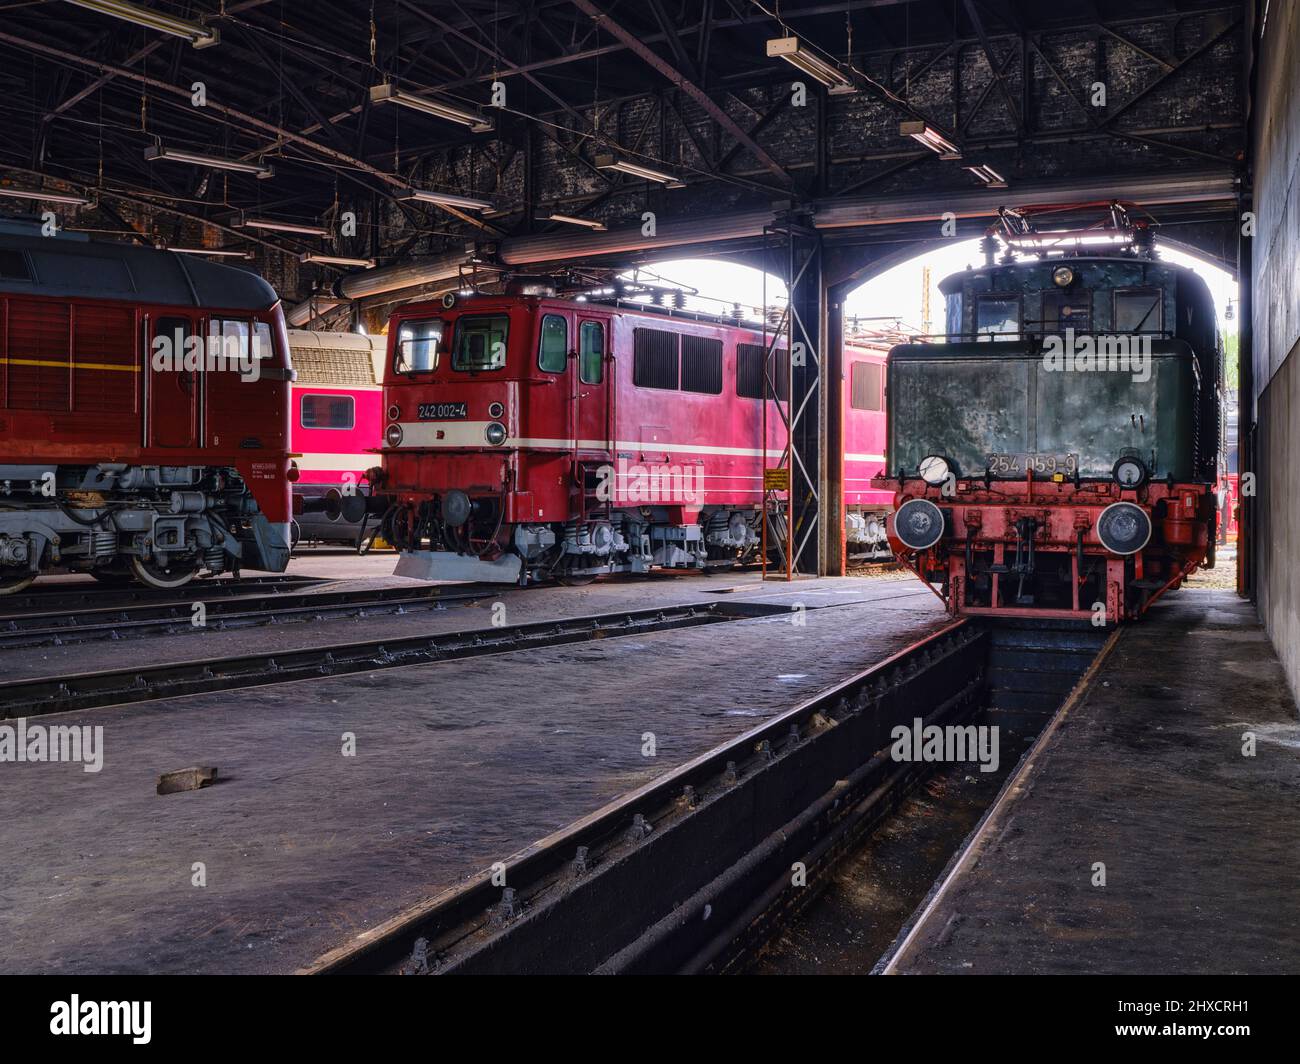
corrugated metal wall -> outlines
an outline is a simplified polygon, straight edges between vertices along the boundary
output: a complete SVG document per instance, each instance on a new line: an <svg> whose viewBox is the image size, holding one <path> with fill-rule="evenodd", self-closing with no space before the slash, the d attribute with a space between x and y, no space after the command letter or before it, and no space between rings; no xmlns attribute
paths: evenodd
<svg viewBox="0 0 1300 1064"><path fill-rule="evenodd" d="M1256 582L1260 615L1286 671L1293 695L1300 695L1300 472L1300 429L1296 428L1300 417L1300 0L1261 0L1256 6L1257 19L1267 10L1259 56L1254 122L1254 200L1257 224L1253 245L1253 341L1254 397L1257 408L1257 461L1258 465Z"/></svg>

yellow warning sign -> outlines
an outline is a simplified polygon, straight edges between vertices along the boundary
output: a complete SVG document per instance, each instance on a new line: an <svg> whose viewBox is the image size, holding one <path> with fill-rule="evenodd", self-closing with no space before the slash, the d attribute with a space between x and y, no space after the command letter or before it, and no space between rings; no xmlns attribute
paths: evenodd
<svg viewBox="0 0 1300 1064"><path fill-rule="evenodd" d="M764 468L764 491L789 491L789 470L785 468Z"/></svg>

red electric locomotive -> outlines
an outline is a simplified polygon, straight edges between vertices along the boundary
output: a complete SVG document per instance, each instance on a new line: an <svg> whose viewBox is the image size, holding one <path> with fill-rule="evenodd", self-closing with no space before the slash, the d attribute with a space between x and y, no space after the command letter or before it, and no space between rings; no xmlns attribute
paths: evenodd
<svg viewBox="0 0 1300 1064"><path fill-rule="evenodd" d="M30 223L0 223L0 593L14 593L48 570L84 572L110 582L134 579L158 589L179 587L200 572L285 569L291 505L288 412L290 369L280 302L268 284L249 272L182 255L63 234L45 237Z"/></svg>
<svg viewBox="0 0 1300 1064"><path fill-rule="evenodd" d="M844 379L842 393L845 444L843 458L843 472L846 554L853 561L891 558L886 531L886 520L893 503L893 492L873 487L872 480L884 470L885 410L885 351L847 341L844 348Z"/></svg>
<svg viewBox="0 0 1300 1064"><path fill-rule="evenodd" d="M445 296L440 303L409 304L391 318L385 396L386 427L381 494L368 501L372 511L383 511L382 535L402 552L397 573L427 579L470 579L524 584L547 577L571 582L613 572L643 572L653 567L701 569L731 565L756 553L760 540L764 465L776 465L783 451L783 427L771 395L785 396L786 351L760 330L705 316L632 304L608 305L558 297L544 287L535 294Z"/></svg>
<svg viewBox="0 0 1300 1064"><path fill-rule="evenodd" d="M996 242L986 240L986 265L944 279L949 334L945 343L898 345L889 354L887 472L875 482L896 492L889 539L898 557L941 596L952 614L1091 619L1105 623L1134 618L1202 565L1213 566L1224 357L1211 294L1197 274L1154 257L1148 229L1133 227L1010 242L1027 250L1110 239L1111 245L1098 255L1082 251L1017 262L1009 250L995 262Z"/></svg>

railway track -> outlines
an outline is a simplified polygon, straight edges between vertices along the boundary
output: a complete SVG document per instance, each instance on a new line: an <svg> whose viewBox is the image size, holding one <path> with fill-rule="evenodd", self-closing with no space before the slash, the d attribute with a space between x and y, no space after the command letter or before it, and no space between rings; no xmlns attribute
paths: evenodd
<svg viewBox="0 0 1300 1064"><path fill-rule="evenodd" d="M269 576L234 580L222 579L195 582L179 589L164 591L137 586L109 588L93 583L73 589L61 584L8 596L0 597L0 623L31 612L50 613L88 607L99 608L172 604L241 596L258 593L268 595L300 590L325 582L317 578L293 576Z"/></svg>
<svg viewBox="0 0 1300 1064"><path fill-rule="evenodd" d="M103 607L92 601L91 608L0 616L0 649L59 645L105 639L115 640L156 635L231 629L323 619L330 616L366 616L436 609L448 603L470 601L501 590L494 585L467 585L452 587L391 587L365 590L299 591L300 584L271 594L225 597L210 601L206 595L189 599ZM193 608L198 601L204 602L204 624L195 626Z"/></svg>
<svg viewBox="0 0 1300 1064"><path fill-rule="evenodd" d="M469 631L376 640L195 661L149 665L75 675L7 681L0 690L0 720L142 702L185 695L288 682L554 646L787 613L790 607L758 603L710 602L558 619Z"/></svg>
<svg viewBox="0 0 1300 1064"><path fill-rule="evenodd" d="M890 758L893 727L987 721L1007 701L1016 726L1036 735L1096 655L1105 634L1056 625L1038 633L960 621L532 845L505 862L504 887L498 869L484 873L360 935L301 970L303 974L653 973L738 971L747 968L767 942L814 904L847 856L857 853L935 766ZM919 902L938 870L920 887Z"/></svg>

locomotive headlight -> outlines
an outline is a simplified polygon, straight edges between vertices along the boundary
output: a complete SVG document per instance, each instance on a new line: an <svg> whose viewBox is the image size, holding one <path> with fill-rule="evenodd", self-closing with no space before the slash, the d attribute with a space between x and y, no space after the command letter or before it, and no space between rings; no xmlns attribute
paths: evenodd
<svg viewBox="0 0 1300 1064"><path fill-rule="evenodd" d="M389 447L398 447L402 443L404 436L404 432L400 424L390 424L387 428L385 434L385 441Z"/></svg>
<svg viewBox="0 0 1300 1064"><path fill-rule="evenodd" d="M490 445L495 446L500 446L505 443L507 436L507 429L500 423L495 421L488 424L484 429L485 438Z"/></svg>
<svg viewBox="0 0 1300 1064"><path fill-rule="evenodd" d="M400 419L401 415L401 409L397 404L393 404L388 407L387 414L389 421L396 421Z"/></svg>
<svg viewBox="0 0 1300 1064"><path fill-rule="evenodd" d="M494 419L501 419L504 415L504 407L502 403L498 402L493 402L489 404L488 411L490 417Z"/></svg>
<svg viewBox="0 0 1300 1064"><path fill-rule="evenodd" d="M919 474L926 484L937 487L943 484L949 477L951 473L950 463L943 456L931 455L922 459L918 468Z"/></svg>
<svg viewBox="0 0 1300 1064"><path fill-rule="evenodd" d="M1152 524L1149 516L1141 507L1129 502L1117 502L1105 508L1099 516L1096 528L1098 538L1105 549L1114 554L1124 556L1133 554L1144 548L1151 536Z"/></svg>
<svg viewBox="0 0 1300 1064"><path fill-rule="evenodd" d="M1147 472L1142 462L1134 458L1121 458L1113 466L1112 473L1114 481L1122 488L1137 488L1147 479Z"/></svg>
<svg viewBox="0 0 1300 1064"><path fill-rule="evenodd" d="M931 501L924 499L911 499L901 505L893 516L895 535L911 550L924 550L933 546L943 535L945 521L942 511Z"/></svg>
<svg viewBox="0 0 1300 1064"><path fill-rule="evenodd" d="M1075 279L1075 274L1072 268L1065 266L1058 266L1052 272L1051 276L1054 284L1062 288L1067 287L1073 283Z"/></svg>

